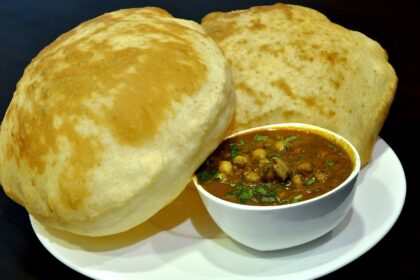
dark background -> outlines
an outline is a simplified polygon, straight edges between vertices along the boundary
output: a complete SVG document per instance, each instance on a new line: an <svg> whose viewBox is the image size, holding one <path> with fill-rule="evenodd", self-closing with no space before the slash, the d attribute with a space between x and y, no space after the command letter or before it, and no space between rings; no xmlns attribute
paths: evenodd
<svg viewBox="0 0 420 280"><path fill-rule="evenodd" d="M407 193L406 202L400 217L389 233L372 249L350 264L323 278L328 279L356 278L373 276L377 279L420 279L420 241L418 200L419 196L419 139L416 135L420 127L420 54L419 33L420 23L420 11L418 1L370 1L350 0L342 1L282 1L315 8L328 16L331 20L348 28L360 31L379 42L388 51L390 63L394 66L399 78L397 93L389 115L380 135L394 150L403 164L407 179ZM175 16L198 21L207 13L217 10L228 11L234 9L247 8L254 5L270 4L278 1L123 1L89 0L62 1L0 0L0 121L14 93L16 83L22 74L24 68L39 51L62 33L71 29L83 21L116 9L152 5L162 7ZM31 227L25 210L10 200L0 191L0 279L87 279L62 264L46 251L36 238Z"/></svg>

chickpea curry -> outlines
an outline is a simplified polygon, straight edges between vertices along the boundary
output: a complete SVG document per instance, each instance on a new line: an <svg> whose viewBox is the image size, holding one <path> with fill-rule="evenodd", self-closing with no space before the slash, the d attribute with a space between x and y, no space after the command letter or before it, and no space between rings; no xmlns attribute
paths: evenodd
<svg viewBox="0 0 420 280"><path fill-rule="evenodd" d="M259 205L264 206L289 204L312 198L324 194L341 184L351 173L353 169L353 163L346 151L336 143L320 135L304 130L282 129L251 132L226 139L196 172L199 183L210 193L224 200L249 205Z"/></svg>

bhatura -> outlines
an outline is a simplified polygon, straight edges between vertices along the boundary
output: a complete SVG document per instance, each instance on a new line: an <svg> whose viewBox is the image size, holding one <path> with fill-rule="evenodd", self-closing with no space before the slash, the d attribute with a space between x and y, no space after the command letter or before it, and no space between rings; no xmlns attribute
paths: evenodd
<svg viewBox="0 0 420 280"><path fill-rule="evenodd" d="M7 195L22 205L39 221L52 227L83 235L100 236L124 231L146 220L180 194L189 181L194 171L216 147L221 142L233 116L235 101L228 64L220 49L205 33L201 26L195 22L174 18L164 10L157 8L141 8L115 11L85 22L61 36L37 55L26 69L18 85L1 127L0 138L0 181Z"/></svg>

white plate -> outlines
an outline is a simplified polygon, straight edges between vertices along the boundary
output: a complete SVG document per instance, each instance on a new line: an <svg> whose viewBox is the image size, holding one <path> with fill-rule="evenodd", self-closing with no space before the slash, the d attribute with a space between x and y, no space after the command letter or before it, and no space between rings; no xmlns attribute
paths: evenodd
<svg viewBox="0 0 420 280"><path fill-rule="evenodd" d="M212 221L201 202L196 191L192 188L187 188L179 198L147 222L126 233L104 238L90 238L77 236L44 227L31 216L30 219L35 233L47 250L63 263L86 276L97 279L175 279L189 280L204 279L308 279L323 276L349 263L373 247L390 229L397 219L403 207L406 191L405 175L399 159L388 145L381 139L376 143L373 160L360 174L353 207L342 223L329 233L318 239L304 245L284 250L262 253L241 246L224 235Z"/></svg>

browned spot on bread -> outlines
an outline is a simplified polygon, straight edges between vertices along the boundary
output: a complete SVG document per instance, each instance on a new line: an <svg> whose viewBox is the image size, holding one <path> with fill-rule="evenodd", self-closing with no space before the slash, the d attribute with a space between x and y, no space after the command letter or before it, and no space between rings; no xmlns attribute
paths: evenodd
<svg viewBox="0 0 420 280"><path fill-rule="evenodd" d="M298 56L299 59L303 61L307 61L311 62L315 60L314 59L313 56L309 55L306 53L300 53Z"/></svg>
<svg viewBox="0 0 420 280"><path fill-rule="evenodd" d="M332 104L336 104L337 100L336 102L336 98L332 97L327 98L330 100Z"/></svg>
<svg viewBox="0 0 420 280"><path fill-rule="evenodd" d="M286 81L282 79L280 79L271 82L271 85L281 90L288 96L292 99L296 99L296 97L292 91L290 87Z"/></svg>
<svg viewBox="0 0 420 280"><path fill-rule="evenodd" d="M265 29L267 26L265 24L261 23L260 19L255 19L251 21L251 23L250 30L254 31L261 30Z"/></svg>
<svg viewBox="0 0 420 280"><path fill-rule="evenodd" d="M315 34L315 31L311 28L308 28L304 29L300 32L302 32L302 35L306 36L310 36Z"/></svg>
<svg viewBox="0 0 420 280"><path fill-rule="evenodd" d="M236 26L234 22L223 21L220 26L214 27L215 28L210 27L206 30L209 35L216 41L218 42L229 36L237 31ZM203 23L205 21L207 17L203 19Z"/></svg>
<svg viewBox="0 0 420 280"><path fill-rule="evenodd" d="M243 82L236 84L236 89L240 90L244 93L248 95L249 97L253 98L256 105L261 106L265 104L269 99L269 96L265 94L262 92L257 92L251 87L244 82Z"/></svg>
<svg viewBox="0 0 420 280"><path fill-rule="evenodd" d="M259 51L268 53L273 56L276 57L277 57L282 53L284 52L284 47L282 46L276 46L276 48L272 47L274 46L270 44L264 44L259 47Z"/></svg>
<svg viewBox="0 0 420 280"><path fill-rule="evenodd" d="M315 97L311 96L307 96L309 97L302 97L302 99L308 107L316 107L317 105L317 103Z"/></svg>
<svg viewBox="0 0 420 280"><path fill-rule="evenodd" d="M302 97L302 99L307 107L312 108L313 108L318 111L319 114L322 115L326 116L327 114L324 109L322 105L322 104L319 103L316 98L315 95L310 95L312 96Z"/></svg>
<svg viewBox="0 0 420 280"><path fill-rule="evenodd" d="M290 5L279 3L277 3L277 4L269 6L259 6L251 7L250 9L251 11L260 12L265 12L273 10L279 10L283 12L288 20L294 19L293 18L293 10Z"/></svg>
<svg viewBox="0 0 420 280"><path fill-rule="evenodd" d="M251 95L255 95L256 93L253 88L252 88L245 83L246 82L240 82L242 83L238 83L236 86L237 89L241 90L245 93Z"/></svg>
<svg viewBox="0 0 420 280"><path fill-rule="evenodd" d="M115 31L110 27L123 21L108 14L96 19L97 27L90 36L73 37L79 33L77 28L63 35L41 52L27 68L24 74L29 84L26 88L21 82L17 86L17 92L27 95L27 105L8 110L20 110L16 115L17 124L11 132L15 143L10 142L7 149L7 157L16 161L19 166L23 160L37 174L45 173L47 156L59 153L59 149L64 146L68 147L67 159L69 168L60 174L59 181L62 202L75 210L91 192L85 182L92 168L99 165L104 147L100 139L91 131L84 131L83 126L90 122L99 130L108 131L119 144L131 146L138 146L150 139L170 109L173 102L179 102L184 95L194 94L200 87L207 71L199 56L183 36L189 31L187 27L173 23L161 26L150 26L139 23L124 30L125 35L144 36L148 34L159 34L167 39L159 41L150 37L149 44L117 49L109 40ZM129 17L136 10L128 10L119 17ZM155 12L164 13L159 8L147 12L153 17ZM92 21L88 21L80 26L85 26Z"/></svg>
<svg viewBox="0 0 420 280"><path fill-rule="evenodd" d="M295 112L291 110L286 110L282 112L282 114L285 119L289 119L295 115Z"/></svg>
<svg viewBox="0 0 420 280"><path fill-rule="evenodd" d="M320 57L324 59L333 66L334 66L337 64L343 64L347 63L347 58L344 56L340 55L337 51L333 51L321 50L320 53Z"/></svg>
<svg viewBox="0 0 420 280"><path fill-rule="evenodd" d="M329 79L329 80L334 87L335 89L339 89L341 85L340 81L339 81L335 79Z"/></svg>

